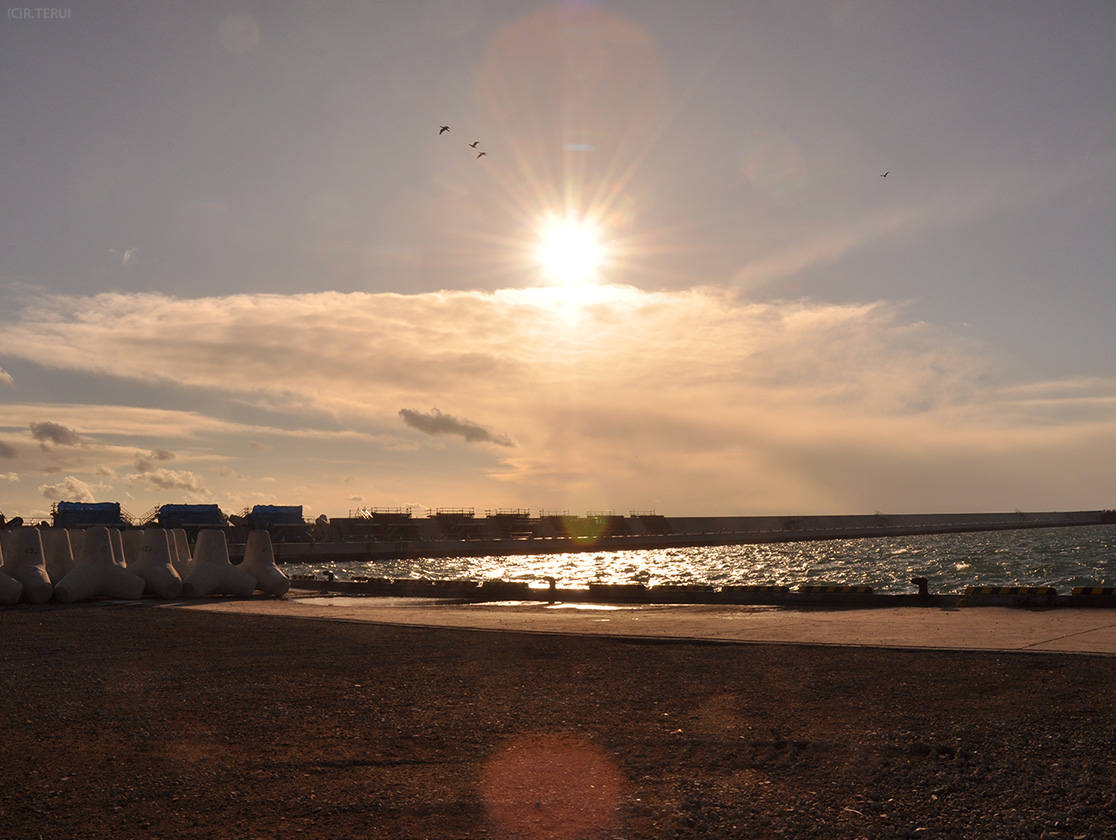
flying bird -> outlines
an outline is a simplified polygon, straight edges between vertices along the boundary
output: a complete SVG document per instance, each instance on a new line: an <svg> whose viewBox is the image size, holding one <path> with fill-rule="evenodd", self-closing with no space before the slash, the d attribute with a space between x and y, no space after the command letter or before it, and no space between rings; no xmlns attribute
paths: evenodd
<svg viewBox="0 0 1116 840"><path fill-rule="evenodd" d="M440 125L439 135L450 130L448 125L442 125L441 127Z"/></svg>
<svg viewBox="0 0 1116 840"><path fill-rule="evenodd" d="M475 141L469 144L470 147L475 149L479 143L479 141Z"/></svg>
<svg viewBox="0 0 1116 840"><path fill-rule="evenodd" d="M486 155L486 152L482 151L477 154L477 159L479 159L481 157Z"/></svg>
<svg viewBox="0 0 1116 840"><path fill-rule="evenodd" d="M888 175L889 173L889 169L888 171L880 175L882 176L879 177L884 177L885 179Z"/></svg>

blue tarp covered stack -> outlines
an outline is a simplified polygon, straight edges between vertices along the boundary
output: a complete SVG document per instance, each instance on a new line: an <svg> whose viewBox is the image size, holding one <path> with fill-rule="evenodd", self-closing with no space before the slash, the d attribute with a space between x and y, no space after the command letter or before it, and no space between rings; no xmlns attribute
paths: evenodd
<svg viewBox="0 0 1116 840"><path fill-rule="evenodd" d="M110 502L97 503L60 501L55 506L53 513L53 523L55 527L68 528L81 528L99 526L117 527L127 524L122 517L121 507L120 503Z"/></svg>
<svg viewBox="0 0 1116 840"><path fill-rule="evenodd" d="M216 504L204 505L174 504L166 504L159 507L158 522L162 527L170 529L182 528L188 531L196 530L200 528L221 528L227 526L227 519Z"/></svg>
<svg viewBox="0 0 1116 840"><path fill-rule="evenodd" d="M255 505L252 509L250 514L253 526L256 530L266 530L275 525L304 525L302 506Z"/></svg>
<svg viewBox="0 0 1116 840"><path fill-rule="evenodd" d="M310 539L310 527L303 518L303 506L255 505L251 510L249 517L253 528L257 530L267 530L276 542L303 542Z"/></svg>

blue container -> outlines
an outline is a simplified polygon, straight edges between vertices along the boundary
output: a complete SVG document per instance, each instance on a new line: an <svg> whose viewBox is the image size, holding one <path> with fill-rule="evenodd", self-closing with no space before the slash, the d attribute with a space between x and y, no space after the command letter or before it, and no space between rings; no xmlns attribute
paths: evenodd
<svg viewBox="0 0 1116 840"><path fill-rule="evenodd" d="M267 530L275 526L301 526L305 524L303 517L303 509L302 505L294 506L257 505L252 508L250 515L254 529L259 530Z"/></svg>
<svg viewBox="0 0 1116 840"><path fill-rule="evenodd" d="M68 528L79 528L101 526L121 526L126 524L122 518L121 507L120 503L93 503L60 501L56 504L53 515L53 523L55 527Z"/></svg>

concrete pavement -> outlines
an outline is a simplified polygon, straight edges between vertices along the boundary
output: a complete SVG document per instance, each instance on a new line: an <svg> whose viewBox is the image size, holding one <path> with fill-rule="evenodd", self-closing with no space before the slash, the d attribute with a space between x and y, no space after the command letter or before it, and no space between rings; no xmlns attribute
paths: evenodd
<svg viewBox="0 0 1116 840"><path fill-rule="evenodd" d="M1116 609L1059 609L1033 610L1005 607L908 607L836 610L714 605L636 605L612 606L534 602L476 603L446 602L430 599L298 594L281 599L206 599L165 604L158 608L202 610L308 619L486 630L668 639L691 639L730 643L759 643L1064 653L1116 656Z"/></svg>

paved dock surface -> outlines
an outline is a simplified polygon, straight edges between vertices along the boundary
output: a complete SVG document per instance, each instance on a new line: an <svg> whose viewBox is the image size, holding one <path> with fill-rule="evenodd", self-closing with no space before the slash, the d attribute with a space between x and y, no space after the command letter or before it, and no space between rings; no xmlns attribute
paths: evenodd
<svg viewBox="0 0 1116 840"><path fill-rule="evenodd" d="M780 607L701 605L665 605L609 606L578 604L519 602L465 604L428 599L296 594L282 599L211 599L162 605L158 608L245 613L308 619L487 630L668 639L688 639L727 643L773 643L923 649L984 650L1061 653L1116 656L1116 609L1054 609L1038 610L1003 607L907 607L860 609L791 609Z"/></svg>

